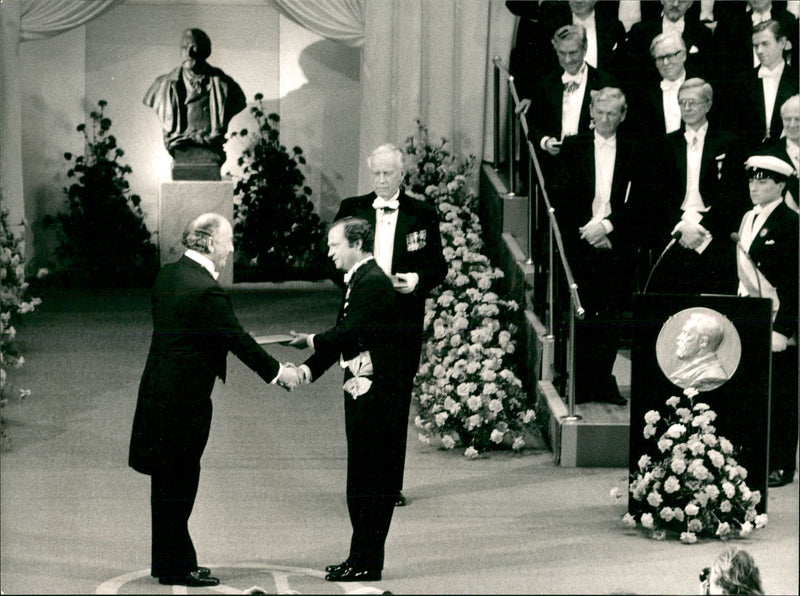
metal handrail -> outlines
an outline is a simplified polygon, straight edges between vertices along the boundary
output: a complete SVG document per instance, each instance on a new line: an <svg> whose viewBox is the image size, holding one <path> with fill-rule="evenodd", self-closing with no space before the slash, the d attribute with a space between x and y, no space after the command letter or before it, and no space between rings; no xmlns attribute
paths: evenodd
<svg viewBox="0 0 800 596"><path fill-rule="evenodd" d="M537 153L530 139L527 117L524 112L520 112L519 119L527 144L530 160L536 173L539 191L536 196L541 198L548 215L549 224L548 273L548 328L552 338L555 328L554 313L555 309L553 260L553 239L556 245L570 294L569 329L569 349L567 354L568 388L568 414L562 419L569 422L581 419L575 412L575 318L583 319L585 311L581 304L577 283L575 281L564 248L563 241L555 210L550 201ZM499 74L501 70L507 77L509 91L513 101L513 107L509 109L510 119L509 125L513 128L512 119L520 102L513 77L497 55L493 60L495 67L495 132L499 135ZM531 216L529 212L529 253L532 253L533 240L530 222ZM513 149L508 158L513 165L514 157ZM499 148L500 143L496 136L495 147ZM495 165L499 162L495 153Z"/></svg>

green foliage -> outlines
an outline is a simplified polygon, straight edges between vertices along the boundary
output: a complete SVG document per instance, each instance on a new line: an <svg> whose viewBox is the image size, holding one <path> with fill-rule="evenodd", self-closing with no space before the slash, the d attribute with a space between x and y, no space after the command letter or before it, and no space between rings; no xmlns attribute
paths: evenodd
<svg viewBox="0 0 800 596"><path fill-rule="evenodd" d="M28 296L28 284L25 280L24 273L25 264L21 248L21 240L8 228L8 213L0 208L0 408L4 407L11 396L8 391L9 371L20 368L25 361L16 344L16 326L20 316L32 311L41 303L41 299ZM8 438L5 432L3 420L0 415L0 449L5 449L8 444ZM30 390L20 388L18 398L23 399L30 395Z"/></svg>
<svg viewBox="0 0 800 596"><path fill-rule="evenodd" d="M84 136L85 148L84 155L63 154L71 164L67 176L75 180L65 191L67 211L45 219L46 224L56 228L60 240L56 253L59 260L54 273L60 282L94 287L150 285L158 268L157 250L145 225L139 195L131 194L126 176L131 173L131 167L118 161L125 154L110 131L112 120L103 114L107 102L99 100L98 109L90 113L91 124L88 130L86 124L77 125L77 131Z"/></svg>
<svg viewBox="0 0 800 596"><path fill-rule="evenodd" d="M266 116L263 110L262 95L258 93L255 97L258 104L250 109L258 128L251 136L246 129L230 134L249 140L249 145L237 162L244 175L238 179L234 192L236 263L236 277L239 282L242 273L248 272L262 280L274 280L303 278L310 279L323 277L326 269L323 226L309 198L313 190L304 184L305 178L299 167L306 163L301 147L294 147L290 153L279 142L279 116L273 113Z"/></svg>

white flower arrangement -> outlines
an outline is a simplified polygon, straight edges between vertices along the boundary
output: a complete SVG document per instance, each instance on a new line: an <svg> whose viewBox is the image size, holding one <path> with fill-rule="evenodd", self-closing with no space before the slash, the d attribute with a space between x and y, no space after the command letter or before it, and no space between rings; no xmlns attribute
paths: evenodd
<svg viewBox="0 0 800 596"><path fill-rule="evenodd" d="M733 537L745 538L755 529L763 528L768 522L767 514L757 514L756 507L761 499L760 491L751 491L746 484L747 470L737 463L734 445L724 437L718 437L713 422L718 416L707 404L694 401L699 392L689 387L681 397L672 396L665 402L669 409L665 415L653 409L645 414L644 437L655 442L657 456L642 455L638 461L638 469L629 480L629 496L642 504L637 513L627 512L622 519L624 526L635 527L640 524L654 539L663 540L671 533L679 536L681 542L691 544L703 537L725 539ZM610 496L616 501L621 499L618 489L613 488Z"/></svg>
<svg viewBox="0 0 800 596"><path fill-rule="evenodd" d="M465 448L464 456L472 460L491 448L523 449L526 445L524 435L535 431L535 411L514 370L518 305L512 300L505 300L493 288L504 272L493 266L484 254L480 223L475 210L476 197L467 184L474 172L474 156L461 160L448 151L446 139L436 146L430 143L426 128L418 122L418 133L406 139L405 150L408 160L405 184L405 192L436 205L439 213L444 255L449 267L445 280L427 301L425 316L425 338L422 353L422 362L414 385L419 413L415 420L421 442L430 443L434 438L446 449Z"/></svg>
<svg viewBox="0 0 800 596"><path fill-rule="evenodd" d="M15 341L17 332L14 323L22 315L32 312L41 302L40 298L28 296L28 284L25 280L25 263L22 251L21 240L11 230L8 223L8 212L0 208L0 409L8 403L9 370L22 368L26 360L19 351ZM0 415L0 449L6 448L8 442L3 425L2 417ZM19 388L18 400L23 400L30 396L32 390ZM37 277L43 277L47 272L41 269Z"/></svg>

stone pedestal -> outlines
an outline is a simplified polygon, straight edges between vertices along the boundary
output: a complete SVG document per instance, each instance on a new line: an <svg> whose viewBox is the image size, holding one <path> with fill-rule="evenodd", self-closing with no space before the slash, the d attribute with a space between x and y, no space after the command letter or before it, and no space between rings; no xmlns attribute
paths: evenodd
<svg viewBox="0 0 800 596"><path fill-rule="evenodd" d="M160 187L159 200L159 237L160 255L162 264L178 260L185 249L181 243L182 234L187 224L196 217L207 212L219 213L233 223L233 181L226 180L213 182L209 181L193 181L163 182ZM222 286L230 287L233 282L233 254L231 254L226 265L220 273L219 282Z"/></svg>
<svg viewBox="0 0 800 596"><path fill-rule="evenodd" d="M227 159L221 145L217 148L189 146L177 148L172 152L173 160L171 171L173 181L220 181L220 167Z"/></svg>

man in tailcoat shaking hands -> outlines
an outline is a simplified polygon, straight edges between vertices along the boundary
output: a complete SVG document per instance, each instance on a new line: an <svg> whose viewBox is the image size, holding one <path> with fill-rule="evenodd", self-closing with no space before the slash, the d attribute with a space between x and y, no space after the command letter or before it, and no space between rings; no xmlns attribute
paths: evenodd
<svg viewBox="0 0 800 596"><path fill-rule="evenodd" d="M366 220L348 217L334 222L328 232L329 255L338 269L344 272L345 291L335 327L318 334L292 333L296 337L289 345L300 349L311 347L315 353L300 366L301 382L315 381L336 362L344 369L344 404L347 445L347 503L352 529L349 555L342 563L326 566L326 580L340 582L381 580L384 561L384 548L402 476L405 448L405 434L408 412L398 359L405 329L398 316L395 287L372 255L373 229Z"/></svg>
<svg viewBox="0 0 800 596"><path fill-rule="evenodd" d="M402 366L403 373L399 380L402 385L404 408L408 418L414 379L420 362L425 305L429 293L444 280L447 273L447 265L443 255L437 212L434 206L408 196L401 188L404 172L402 151L392 144L384 144L375 149L367 160L374 191L368 194L344 199L334 220L350 216L365 219L375 230L374 246L368 247L373 254L376 262L392 281L396 294L396 303L405 339L397 355L398 364ZM402 491L402 474L396 504L401 507L407 503ZM407 436L407 427L401 429L404 455Z"/></svg>
<svg viewBox="0 0 800 596"><path fill-rule="evenodd" d="M163 266L156 280L152 295L153 336L139 391L133 424L129 455L129 467L151 477L152 545L151 575L162 584L208 587L220 584L207 567L198 567L196 554L188 529L188 521L196 498L200 473L200 460L208 439L212 415L211 395L216 378L225 381L227 352L231 352L266 381L291 387L297 384L298 376L295 368L285 367L264 351L242 327L234 314L229 296L217 283L216 278L233 250L233 231L229 221L217 213L206 213L193 220L184 231L183 244L187 249L179 260Z"/></svg>

